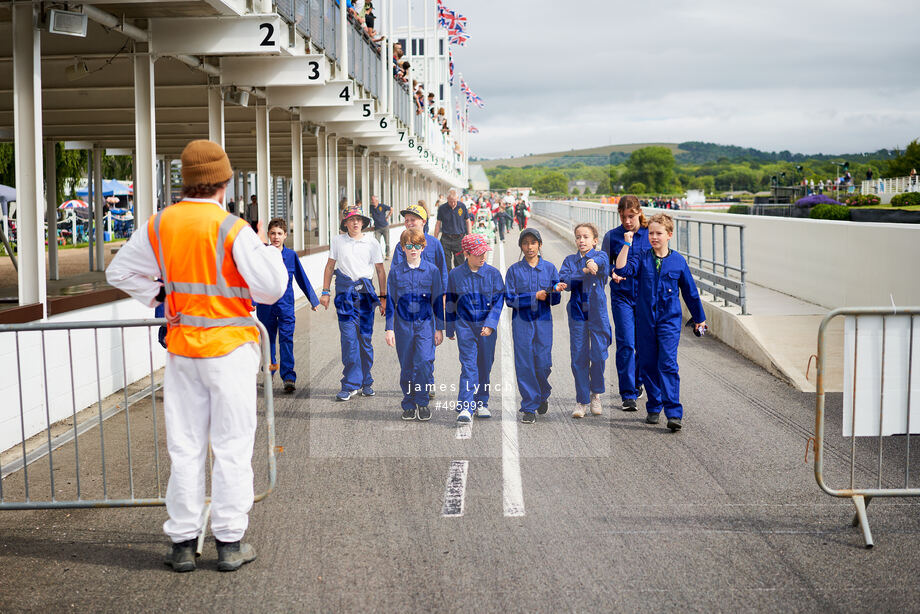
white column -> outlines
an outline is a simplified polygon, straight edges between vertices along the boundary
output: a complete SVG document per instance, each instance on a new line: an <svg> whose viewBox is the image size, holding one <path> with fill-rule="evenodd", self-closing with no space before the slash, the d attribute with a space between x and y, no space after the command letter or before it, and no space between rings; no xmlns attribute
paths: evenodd
<svg viewBox="0 0 920 614"><path fill-rule="evenodd" d="M257 167L257 178L256 189L258 208L258 220L267 225L270 218L270 202L272 187L270 177L269 120L269 107L262 101L256 109Z"/></svg>
<svg viewBox="0 0 920 614"><path fill-rule="evenodd" d="M387 53L385 77L384 83L386 84L388 93L387 100L387 113L392 116L394 112L395 82L392 71L393 43L393 39L395 35L393 17L393 4L394 0L384 0L386 5L387 27L386 35L387 47Z"/></svg>
<svg viewBox="0 0 920 614"><path fill-rule="evenodd" d="M345 147L346 169L346 197L349 206L354 205L356 200L356 192L355 149L353 144L350 144Z"/></svg>
<svg viewBox="0 0 920 614"><path fill-rule="evenodd" d="M45 170L46 221L47 230L48 260L49 278L55 280L59 279L58 262L57 222L56 161L55 143L51 141L45 142L44 162Z"/></svg>
<svg viewBox="0 0 920 614"><path fill-rule="evenodd" d="M291 177L292 209L293 222L290 230L293 234L293 246L296 251L304 249L304 226L303 171L303 129L299 116L291 118L291 141L292 173Z"/></svg>
<svg viewBox="0 0 920 614"><path fill-rule="evenodd" d="M97 146L92 151L93 174L94 188L94 219L95 231L94 235L95 247L95 253L94 270L99 271L103 271L105 267L105 257L104 230L104 211L105 197L103 193L102 159L103 153L103 149Z"/></svg>
<svg viewBox="0 0 920 614"><path fill-rule="evenodd" d="M46 302L44 231L42 211L39 205L43 195L42 160L42 120L40 32L35 26L38 4L12 4L13 95L15 175L17 192L18 254L18 296L20 305Z"/></svg>
<svg viewBox="0 0 920 614"><path fill-rule="evenodd" d="M409 182L409 171L407 167L403 167L401 175L402 179L402 185L401 196L403 200L403 206L407 206L414 203L411 199L410 189Z"/></svg>
<svg viewBox="0 0 920 614"><path fill-rule="evenodd" d="M330 240L339 233L339 223L340 219L339 206L339 162L338 145L339 137L334 134L330 134L327 148L329 164L329 177L328 188L330 192L329 204L330 236Z"/></svg>
<svg viewBox="0 0 920 614"><path fill-rule="evenodd" d="M249 171L244 171L241 173L242 191L241 189L242 197L242 203L239 208L239 216L248 220L249 207L251 191L250 188L250 175Z"/></svg>
<svg viewBox="0 0 920 614"><path fill-rule="evenodd" d="M364 213L369 212L370 203L369 182L369 154L365 148L361 156L361 197Z"/></svg>
<svg viewBox="0 0 920 614"><path fill-rule="evenodd" d="M317 209L319 237L320 243L328 245L330 236L329 229L330 213L329 215L330 201L328 188L329 164L327 146L327 138L325 129L320 129L316 138L317 144L317 171L316 175L317 193Z"/></svg>
<svg viewBox="0 0 920 614"><path fill-rule="evenodd" d="M143 227L156 210L156 151L154 69L154 56L147 52L145 44L137 43L134 59L135 138L135 171L136 179L134 185L134 228L138 229ZM168 185L169 169L167 164L164 184ZM169 204L167 191L164 204Z"/></svg>
<svg viewBox="0 0 920 614"><path fill-rule="evenodd" d="M220 86L216 84L211 84L208 88L208 112L209 134L209 140L218 143L221 147L225 147L224 121L224 105ZM211 79L216 80L216 78Z"/></svg>
<svg viewBox="0 0 920 614"><path fill-rule="evenodd" d="M381 159L379 155L373 157L372 184L372 194L382 200L383 198L381 191Z"/></svg>
<svg viewBox="0 0 920 614"><path fill-rule="evenodd" d="M348 72L349 65L348 48L348 28L351 27L347 19L347 10L346 5L340 3L340 10L338 28L337 52L339 60L339 70L341 74L337 77L340 79L345 79L349 77Z"/></svg>
<svg viewBox="0 0 920 614"><path fill-rule="evenodd" d="M392 74L392 50L391 31L386 28L388 18L390 11L389 0L383 0L380 4L378 17L379 31L385 35L385 43L382 47L381 51L382 57L381 65L379 95L380 109L384 112L390 114L392 112L389 101L390 95L388 84L388 79Z"/></svg>

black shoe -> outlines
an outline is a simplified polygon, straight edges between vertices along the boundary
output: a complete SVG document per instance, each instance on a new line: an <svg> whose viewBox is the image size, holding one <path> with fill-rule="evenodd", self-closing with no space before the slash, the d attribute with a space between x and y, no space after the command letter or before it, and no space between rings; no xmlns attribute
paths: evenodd
<svg viewBox="0 0 920 614"><path fill-rule="evenodd" d="M637 400L642 399L645 395L646 393L643 385L640 384L637 388L636 391L636 398Z"/></svg>
<svg viewBox="0 0 920 614"><path fill-rule="evenodd" d="M659 424L660 412L651 412L647 414L646 421L649 424Z"/></svg>
<svg viewBox="0 0 920 614"><path fill-rule="evenodd" d="M220 571L234 571L240 568L243 564L248 563L256 559L256 554L251 544L238 542L226 542L216 541L218 556L218 562L217 569Z"/></svg>
<svg viewBox="0 0 920 614"><path fill-rule="evenodd" d="M417 411L415 407L410 409L404 409L401 416L403 420L410 421L416 419L416 413Z"/></svg>
<svg viewBox="0 0 920 614"><path fill-rule="evenodd" d="M292 380L285 380L283 386L284 384L284 392L289 392L287 393L293 392L296 388L295 382Z"/></svg>
<svg viewBox="0 0 920 614"><path fill-rule="evenodd" d="M531 412L523 412L522 423L527 424L531 424L535 423L536 419L535 413Z"/></svg>
<svg viewBox="0 0 920 614"><path fill-rule="evenodd" d="M624 399L622 405L622 410L628 412L633 412L638 410L636 399Z"/></svg>
<svg viewBox="0 0 920 614"><path fill-rule="evenodd" d="M176 572L188 572L196 570L196 558L197 538L190 540L174 543L164 562Z"/></svg>
<svg viewBox="0 0 920 614"><path fill-rule="evenodd" d="M428 392L429 398L430 399L436 398L435 397L435 392L436 391L432 390Z"/></svg>
<svg viewBox="0 0 920 614"><path fill-rule="evenodd" d="M548 401L544 401L542 402L541 402L537 409L537 413L541 415L547 414L546 413L548 409Z"/></svg>
<svg viewBox="0 0 920 614"><path fill-rule="evenodd" d="M668 418L667 427L673 432L681 430L682 426L680 418Z"/></svg>
<svg viewBox="0 0 920 614"><path fill-rule="evenodd" d="M417 416L420 421L426 421L430 420L431 416L431 411L429 406L417 406Z"/></svg>

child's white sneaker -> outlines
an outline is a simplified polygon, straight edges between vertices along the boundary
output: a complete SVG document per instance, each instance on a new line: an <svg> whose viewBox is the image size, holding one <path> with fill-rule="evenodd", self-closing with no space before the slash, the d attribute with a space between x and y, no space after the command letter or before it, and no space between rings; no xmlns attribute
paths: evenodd
<svg viewBox="0 0 920 614"><path fill-rule="evenodd" d="M601 394L596 393L591 395L590 410L593 415L602 415L603 411L602 409Z"/></svg>
<svg viewBox="0 0 920 614"><path fill-rule="evenodd" d="M572 414L572 418L583 418L588 410L589 406L587 404L583 404L577 403L575 409Z"/></svg>
<svg viewBox="0 0 920 614"><path fill-rule="evenodd" d="M477 408L475 416L478 418L491 418L491 412L487 407L481 406Z"/></svg>

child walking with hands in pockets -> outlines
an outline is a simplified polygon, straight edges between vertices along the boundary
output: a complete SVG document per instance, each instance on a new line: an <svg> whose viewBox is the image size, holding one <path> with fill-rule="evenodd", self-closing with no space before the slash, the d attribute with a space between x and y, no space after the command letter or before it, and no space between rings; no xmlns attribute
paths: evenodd
<svg viewBox="0 0 920 614"><path fill-rule="evenodd" d="M466 260L451 270L448 276L448 289L446 297L446 333L449 340L457 339L461 371L458 394L458 423L471 422L474 411L477 418L489 418L490 374L494 360L496 341L495 333L504 303L505 286L500 272L494 267L485 262L487 252L492 249L482 235L470 234L462 237L461 246Z"/></svg>
<svg viewBox="0 0 920 614"><path fill-rule="evenodd" d="M521 398L522 423L531 424L536 421L536 414L546 414L551 387L548 381L552 365L552 355L553 327L551 306L560 304L561 296L553 287L560 281L556 266L541 257L542 237L536 229L527 228L521 231L518 242L524 259L511 265L506 274L506 304L512 311L512 330L516 378Z"/></svg>
<svg viewBox="0 0 920 614"><path fill-rule="evenodd" d="M612 335L607 309L605 288L610 271L610 263L606 253L597 249L599 234L595 225L588 223L581 223L576 226L574 232L577 252L565 258L559 272L560 283L556 285L556 291L567 291L571 293L567 308L570 336L571 365L575 381L576 395L576 407L572 414L574 418L583 418L589 409L593 415L602 415L601 395L605 392L604 370Z"/></svg>
<svg viewBox="0 0 920 614"><path fill-rule="evenodd" d="M435 348L443 339L444 324L443 315L443 288L441 272L438 267L422 257L422 253L426 248L426 236L421 229L407 229L401 234L400 245L404 253L403 261L392 264L387 282L386 329L385 338L388 345L396 348L400 369L399 383L404 395L401 404L403 420L414 420L426 421L431 418L429 388L432 378Z"/></svg>
<svg viewBox="0 0 920 614"><path fill-rule="evenodd" d="M648 395L646 406L648 423L657 425L662 409L667 417L667 427L676 432L682 428L683 407L680 402L680 384L677 357L677 352L681 331L682 312L678 295L682 295L699 333L706 330L706 318L696 285L685 259L678 253L670 250L669 242L674 230L673 218L664 214L659 214L650 218L648 225L649 249L631 249L634 236L632 232L624 232L624 244L617 256L615 272L619 276L636 279L637 287L636 309L639 369Z"/></svg>

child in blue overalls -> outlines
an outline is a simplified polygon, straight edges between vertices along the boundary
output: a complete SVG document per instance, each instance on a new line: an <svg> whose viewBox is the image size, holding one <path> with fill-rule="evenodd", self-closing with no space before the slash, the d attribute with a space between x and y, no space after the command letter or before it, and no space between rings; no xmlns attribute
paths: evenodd
<svg viewBox="0 0 920 614"><path fill-rule="evenodd" d="M522 423L533 424L536 419L536 413L546 414L551 387L548 381L552 365L553 324L551 306L560 304L561 295L553 289L559 281L559 275L555 266L541 257L542 238L537 230L528 228L521 231L518 241L524 259L508 267L505 281L506 291L505 298L507 306L512 309L512 329L516 378L521 398Z"/></svg>
<svg viewBox="0 0 920 614"><path fill-rule="evenodd" d="M458 394L458 422L467 423L471 421L474 411L478 418L490 418L491 414L488 408L491 369L494 361L496 338L495 332L504 303L504 283L500 272L494 267L486 263L486 253L492 249L482 235L473 234L462 237L461 245L466 261L451 270L448 276L448 290L446 296L446 334L449 339L457 338L461 370Z"/></svg>
<svg viewBox="0 0 920 614"><path fill-rule="evenodd" d="M379 306L380 314L385 315L386 293L386 273L383 266L383 249L372 235L363 233L372 221L353 205L344 210L340 227L342 233L333 237L330 243L330 254L324 272L324 281L320 302L327 310L330 300L330 284L335 275L335 295L334 302L339 327L343 373L340 390L335 396L336 401L346 402L359 393L366 397L374 396L372 370L374 355L372 341L375 306ZM376 274L380 294L374 291L373 278Z"/></svg>
<svg viewBox="0 0 920 614"><path fill-rule="evenodd" d="M267 330L270 342L271 374L279 370L279 364L275 362L276 356L276 336L280 343L280 375L283 382L285 392L293 392L296 387L296 373L294 369L293 338L295 325L293 284L295 280L310 302L313 310L316 311L319 301L296 253L284 245L287 234L287 224L283 218L274 218L268 224L268 238L271 245L281 250L284 263L288 272L288 284L284 295L275 303L270 305L256 304L257 316Z"/></svg>
<svg viewBox="0 0 920 614"><path fill-rule="evenodd" d="M635 278L638 284L636 308L639 369L648 395L646 406L648 423L657 425L662 409L668 419L667 425L673 432L681 429L683 410L680 400L680 385L677 354L681 331L682 313L678 294L682 295L698 331L706 331L705 314L696 285L685 259L678 253L671 251L668 244L674 229L673 218L664 214L658 214L649 219L648 232L650 248L642 250L631 250L632 232L624 233L624 246L616 257L616 275Z"/></svg>
<svg viewBox="0 0 920 614"><path fill-rule="evenodd" d="M634 279L621 277L612 272L610 287L611 310L613 318L616 347L615 359L618 376L618 383L623 411L637 411L637 399L641 397L643 392L642 381L638 373L636 357L636 295L637 285ZM643 214L638 198L633 195L626 195L620 199L618 209L621 225L607 232L603 239L602 248L612 264L624 245L624 233L633 232L633 250L648 249L650 246L647 237L647 222Z"/></svg>
<svg viewBox="0 0 920 614"><path fill-rule="evenodd" d="M601 395L605 392L604 370L612 335L607 309L605 289L610 269L609 259L605 253L596 249L599 237L598 229L591 223L577 224L574 231L577 253L566 257L560 270L560 283L555 287L559 291L570 291L571 295L567 307L570 336L571 365L575 381L576 395L576 406L572 414L574 418L583 418L589 409L593 415L602 415Z"/></svg>
<svg viewBox="0 0 920 614"><path fill-rule="evenodd" d="M403 420L414 420L426 421L431 418L429 388L432 379L435 347L442 342L444 329L443 312L443 300L444 292L440 270L433 263L421 257L426 245L426 235L419 229L407 229L401 234L400 243L404 256L400 262L393 261L387 281L386 344L396 347L400 368L399 383L404 395L401 404Z"/></svg>

